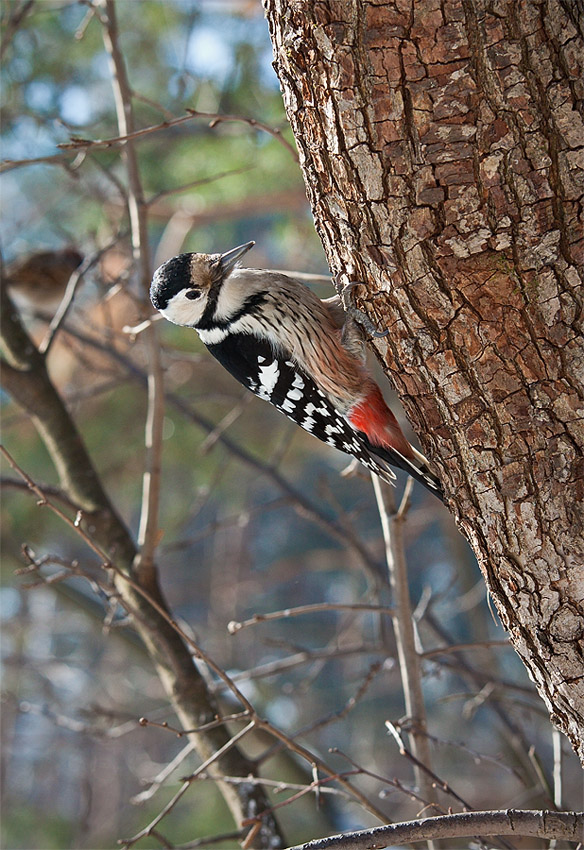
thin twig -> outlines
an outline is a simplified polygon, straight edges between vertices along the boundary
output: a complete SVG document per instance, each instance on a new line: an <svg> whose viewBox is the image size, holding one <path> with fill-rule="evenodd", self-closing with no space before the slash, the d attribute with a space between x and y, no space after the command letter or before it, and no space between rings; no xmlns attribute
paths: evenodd
<svg viewBox="0 0 584 850"><path fill-rule="evenodd" d="M194 742L190 741L175 757L172 761L168 764L151 780L148 788L131 798L131 802L137 804L145 802L155 794L166 780L182 762L195 748ZM140 717L139 726L151 726L170 730L179 737L203 732L225 723L249 718L249 712L240 712L232 715L221 717L216 720L193 729L184 730L173 728L166 722L159 723ZM241 777L241 782L251 782L251 777ZM217 776L209 777L217 782ZM256 784L261 784L262 780L258 779ZM221 776L221 781L225 781L225 777Z"/></svg>
<svg viewBox="0 0 584 850"><path fill-rule="evenodd" d="M190 740L184 748L154 777L150 781L149 787L130 798L130 802L136 805L142 804L153 797L167 779L179 766L195 748L195 743Z"/></svg>
<svg viewBox="0 0 584 850"><path fill-rule="evenodd" d="M403 534L403 523L406 516L411 488L407 485L397 512L389 500L393 498L388 487L384 487L378 476L372 475L372 479L385 543L386 557L394 603L393 623L399 662L406 714L412 723L412 730L409 734L411 748L418 763L414 765L414 777L422 797L431 803L436 802L436 795L428 775L419 768L421 763L431 770L430 747L425 733L427 726L425 705L423 696L421 661L417 650L408 581Z"/></svg>
<svg viewBox="0 0 584 850"><path fill-rule="evenodd" d="M310 734L331 724L339 721L343 719L353 710L372 682L377 674L383 667L384 662L379 662L371 665L367 675L356 693L350 697L342 708L327 715L296 730L293 737L304 736ZM272 746L261 755L256 758L256 764L259 766L275 756L284 749L284 744L281 742ZM336 751L331 748L331 752Z"/></svg>
<svg viewBox="0 0 584 850"><path fill-rule="evenodd" d="M294 159L298 163L298 155L293 145L285 139L280 129L272 127L254 119L240 116L201 112L188 108L187 114L139 129L122 133L117 136L105 139L87 139L72 136L69 142L57 144L63 153L40 157L16 160L5 160L0 163L0 172L37 164L57 164L71 170L78 168L84 160L88 151L107 149L120 146L147 136L182 124L197 118L209 120L209 127L213 128L223 122L242 123L254 129L258 129L270 135L282 144ZM79 152L71 162L69 158L72 151Z"/></svg>
<svg viewBox="0 0 584 850"><path fill-rule="evenodd" d="M115 4L114 0L105 0L106 17L103 32L104 43L110 58L118 124L121 136L126 138L124 149L127 167L129 186L128 199L134 257L139 266L142 292L145 298L148 291L152 271L148 235L148 215L137 156L133 143L135 131L132 103L132 93L127 74L124 58L120 49ZM144 335L146 342L149 363L148 384L148 407L145 431L146 465L143 477L142 501L138 537L140 553L134 567L138 575L149 575L154 569L155 552L160 538L159 525L160 492L162 472L162 443L164 412L164 377L162 368L157 326L151 323Z"/></svg>
<svg viewBox="0 0 584 850"><path fill-rule="evenodd" d="M46 484L41 485L43 493L58 500L68 507L77 512L81 510L79 504L73 502L69 497L65 491L58 487ZM25 479L10 478L3 475L0 479L0 489L10 488L11 489L24 490L31 489Z"/></svg>
<svg viewBox="0 0 584 850"><path fill-rule="evenodd" d="M209 126L213 128L220 123L233 122L242 122L248 124L250 127L259 129L270 135L281 143L290 153L297 163L299 160L298 155L293 145L284 138L280 129L271 127L264 123L252 118L242 118L238 116L226 115L217 115L213 117L212 114L199 112L192 110L188 110L198 117L211 118Z"/></svg>
<svg viewBox="0 0 584 850"><path fill-rule="evenodd" d="M186 633L163 607L140 584L117 568L104 551L94 542L89 534L82 528L80 523L71 519L57 506L50 501L40 488L18 465L4 446L0 445L0 450L14 470L25 479L30 489L39 499L39 505L46 506L61 518L71 528L76 531L99 557L103 567L113 572L141 596L171 627L191 649L194 655L222 680L254 721L256 727L266 732L311 764L316 764L320 771L334 778L356 800L367 810L384 822L388 822L386 815L360 791L354 787L315 754L308 750L268 721L259 717L250 702L224 670ZM137 622L141 621L140 614L126 598L120 598L120 602L126 610Z"/></svg>
<svg viewBox="0 0 584 850"><path fill-rule="evenodd" d="M217 750L207 759L191 774L182 780L191 782L198 778L199 774L205 771L209 766L213 764L234 746L238 741L255 728L256 724L256 720L252 719L245 727L231 737L221 748Z"/></svg>
<svg viewBox="0 0 584 850"><path fill-rule="evenodd" d="M296 667L318 661L333 659L356 654L367 654L384 652L381 646L358 644L356 645L328 647L320 650L305 650L275 661L267 662L232 675L233 682L244 681L273 676ZM341 712L335 712L333 720L339 718ZM312 724L311 731L316 727Z"/></svg>
<svg viewBox="0 0 584 850"><path fill-rule="evenodd" d="M227 629L230 634L234 634L247 627L259 624L264 622L289 618L321 611L365 611L380 614L394 615L394 609L376 605L355 603L351 604L321 603L313 603L305 605L281 610L264 614L257 614L250 618L244 621L230 621L227 626Z"/></svg>
<svg viewBox="0 0 584 850"><path fill-rule="evenodd" d="M199 447L200 454L204 455L212 449L222 434L230 428L244 412L253 397L247 390L245 394L217 424L212 432L207 435Z"/></svg>
<svg viewBox="0 0 584 850"><path fill-rule="evenodd" d="M239 841L243 838L244 830L238 830L225 833L216 834L212 836L206 836L189 842L185 844L175 845L175 850L198 850L198 848L202 848L202 850L206 850L213 845L227 841Z"/></svg>
<svg viewBox="0 0 584 850"><path fill-rule="evenodd" d="M244 829L227 833L215 834L217 835L203 837L187 843L175 846L175 850L197 850L197 848L203 848L203 850L208 850L209 847L215 844L229 841L240 840L244 834Z"/></svg>
<svg viewBox="0 0 584 850"><path fill-rule="evenodd" d="M245 509L235 514L210 521L196 534L191 537L180 539L162 546L164 553L181 551L192 547L219 531L223 531L233 526L240 528L246 527L254 515L259 514L264 515L269 511L276 510L291 503L287 496L281 496L267 502L263 502L254 507ZM196 505L192 504L189 516L189 522L197 515ZM208 494L207 488L205 488L205 499Z"/></svg>
<svg viewBox="0 0 584 850"><path fill-rule="evenodd" d="M169 801L150 823L131 838L125 839L118 839L118 844L127 848L132 846L143 837L150 836L156 827L172 810L184 795L190 786L190 782L186 781L182 785Z"/></svg>
<svg viewBox="0 0 584 850"><path fill-rule="evenodd" d="M221 172L217 174L185 183L179 186L164 190L159 191L146 201L147 206L151 206L158 201L164 198L190 190L195 187L206 185L220 180L224 178L241 174L246 173L255 167L250 165Z"/></svg>
<svg viewBox="0 0 584 850"><path fill-rule="evenodd" d="M105 246L87 257L83 261L73 272L70 277L65 291L57 310L52 318L45 336L38 348L40 354L47 356L51 346L56 336L67 317L79 286L87 272L97 264L101 257L119 242L123 235L119 234Z"/></svg>
<svg viewBox="0 0 584 850"><path fill-rule="evenodd" d="M286 148L297 162L298 156L294 146L285 139L280 129L272 127L253 118L233 115L201 112L188 107L186 115L164 121L158 124L139 129L128 128L125 132L120 126L120 132L118 136L105 139L91 140L73 136L69 142L59 144L58 147L64 150L92 149L91 150L115 147L151 134L177 126L194 119L204 119L209 121L209 127L212 129L221 123L243 123L254 129L258 129L270 135L277 140ZM131 98L131 90L128 86L128 92Z"/></svg>
<svg viewBox="0 0 584 850"><path fill-rule="evenodd" d="M396 724L386 721L385 722L386 727L398 744L400 754L406 757L421 771L428 776L431 781L432 786L436 785L446 794L450 796L466 810L470 810L473 808L464 799L453 790L447 782L436 775L430 768L411 753L405 745Z"/></svg>
<svg viewBox="0 0 584 850"><path fill-rule="evenodd" d="M455 644L446 647L436 648L419 653L421 658L427 659L444 655L476 649L480 649L492 647L513 648L508 640L502 640L494 639L489 640Z"/></svg>
<svg viewBox="0 0 584 850"><path fill-rule="evenodd" d="M218 717L214 720L197 727L189 729L180 729L173 727L166 721L159 722L151 720L145 717L141 717L138 722L141 727L149 727L149 726L166 730L180 738L192 734L199 734L212 728L223 725L228 722L249 719L249 711L245 711L235 713L230 715Z"/></svg>
<svg viewBox="0 0 584 850"><path fill-rule="evenodd" d="M0 162L0 173L4 173L22 167L43 164L54 165L58 165L62 167L67 171L74 171L80 167L88 156L86 150L81 150L73 157L70 152L66 152L50 155L26 159L16 160L7 159Z"/></svg>
<svg viewBox="0 0 584 850"><path fill-rule="evenodd" d="M445 739L426 733L430 741L439 746L455 748L465 753L477 763L481 761L485 761L497 766L501 770L515 777L520 782L524 782L521 774L513 767L504 763L500 757L489 755L471 748L462 742Z"/></svg>
<svg viewBox="0 0 584 850"><path fill-rule="evenodd" d="M345 792L336 788L331 787L327 784L334 780L330 777L319 779L308 784L293 783L282 780L276 780L263 777L247 777L225 776L221 779L229 784L240 785L247 783L254 785L262 785L273 789L275 794L281 793L289 790L293 791L302 790L342 797L347 800L352 799ZM214 777L203 773L199 775L198 780L214 779ZM354 771L343 774L346 775L355 775L358 771Z"/></svg>
<svg viewBox="0 0 584 850"><path fill-rule="evenodd" d="M396 778L391 779L374 772L363 767L348 755L335 746L330 751L341 756L354 766L361 775L369 777L378 781L385 785L389 785L407 796L412 800L418 802L424 810L430 804L422 797L411 788L405 786ZM442 807L436 806L437 811L442 814L446 813ZM382 796L388 796L382 791L379 795Z"/></svg>
<svg viewBox="0 0 584 850"><path fill-rule="evenodd" d="M0 47L0 59L2 59L6 50L11 43L14 35L23 22L27 15L31 12L34 5L34 0L25 0L22 4L14 9L5 27Z"/></svg>
<svg viewBox="0 0 584 850"><path fill-rule="evenodd" d="M85 532L79 519L82 512L78 511L75 521L66 514L59 507L49 500L48 496L34 480L20 467L4 445L0 444L0 452L5 458L14 471L21 476L26 484L28 489L37 496L39 506L46 506L69 526L73 530L79 534L87 545L98 555L103 566L107 568L114 568L109 557L102 548L97 545L89 535ZM127 581L127 577L119 570L121 576Z"/></svg>

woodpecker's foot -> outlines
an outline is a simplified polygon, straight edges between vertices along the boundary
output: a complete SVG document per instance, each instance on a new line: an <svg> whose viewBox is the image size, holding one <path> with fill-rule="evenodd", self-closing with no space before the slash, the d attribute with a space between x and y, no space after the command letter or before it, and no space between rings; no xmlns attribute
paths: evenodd
<svg viewBox="0 0 584 850"><path fill-rule="evenodd" d="M363 285L361 281L350 281L340 289L340 296L344 309L352 319L364 328L369 335L375 338L383 338L389 334L389 330L379 331L364 312L354 305L353 296L353 291L356 286Z"/></svg>

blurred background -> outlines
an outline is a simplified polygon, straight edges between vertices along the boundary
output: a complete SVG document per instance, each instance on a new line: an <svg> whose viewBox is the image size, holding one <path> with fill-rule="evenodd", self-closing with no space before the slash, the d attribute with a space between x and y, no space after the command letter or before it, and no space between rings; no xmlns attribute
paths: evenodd
<svg viewBox="0 0 584 850"><path fill-rule="evenodd" d="M413 769L383 725L403 716L404 706L389 617L375 612L334 610L336 604L389 603L379 518L367 475L340 476L349 460L297 429L269 406L251 397L207 354L192 331L161 323L168 402L165 423L160 557L161 583L173 613L237 682L261 714L305 743L339 771L355 771L355 783L395 821L413 817L421 806L408 795ZM98 16L86 2L3 2L2 236L0 245L5 279L34 340L41 342L73 270L88 256L92 261L49 356L50 372L73 414L107 490L128 527L137 531L144 455L146 357L137 327L147 317L128 238L126 167L119 145L58 148L74 139L107 140L118 136L110 69ZM133 631L86 578L70 576L72 562L91 575L98 563L82 542L17 483L14 472L4 464L2 543L2 847L9 848L102 848L133 834L154 818L197 762L182 738L138 719L176 724L154 670ZM136 143L149 216L154 266L180 251L222 252L253 238L257 243L247 264L327 275L327 266L313 224L274 72L266 22L257 0L118 0L120 35L140 129L174 121L191 109L207 114L146 134ZM581 771L567 744L553 732L545 710L490 608L478 566L444 506L416 485L405 529L410 585L422 651L433 652L423 663L434 771L473 808L581 806ZM277 811L290 843L377 823L372 816L336 793L309 794ZM212 782L197 782L168 817L165 832L175 847L234 829ZM24 470L41 484L57 486L58 479L33 424L3 395L3 442ZM265 775L294 787L313 779L305 762L255 741L256 754L264 752ZM266 622L229 634L228 622L317 601L330 609ZM27 574L23 544L44 567ZM383 388L407 431L390 387ZM139 847L163 846L151 835ZM226 711L230 699L213 683ZM324 298L334 291L321 283L316 289ZM216 122L217 114L249 120Z"/></svg>

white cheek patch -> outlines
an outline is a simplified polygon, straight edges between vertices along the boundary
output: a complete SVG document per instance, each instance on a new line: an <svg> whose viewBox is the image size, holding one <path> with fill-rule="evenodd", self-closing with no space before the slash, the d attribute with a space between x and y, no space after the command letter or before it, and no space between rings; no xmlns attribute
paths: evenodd
<svg viewBox="0 0 584 850"><path fill-rule="evenodd" d="M205 299L202 297L196 301L188 299L185 294L188 290L185 289L173 296L169 301L166 307L159 312L172 323L183 326L191 326L197 323L201 317L204 310Z"/></svg>

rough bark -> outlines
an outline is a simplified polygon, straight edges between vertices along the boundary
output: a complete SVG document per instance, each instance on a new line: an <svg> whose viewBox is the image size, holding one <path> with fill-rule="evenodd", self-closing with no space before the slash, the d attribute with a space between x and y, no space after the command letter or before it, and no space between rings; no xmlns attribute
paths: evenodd
<svg viewBox="0 0 584 850"><path fill-rule="evenodd" d="M549 0L396 0L387 3L374 0L265 0L275 58L315 220L333 272L364 281L362 306L377 325L391 331L376 347L426 450L442 477L451 510L472 545L503 623L555 721L584 761L583 403L582 285L583 49L580 4Z"/></svg>

